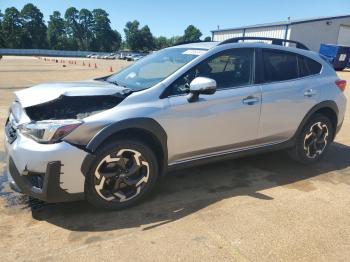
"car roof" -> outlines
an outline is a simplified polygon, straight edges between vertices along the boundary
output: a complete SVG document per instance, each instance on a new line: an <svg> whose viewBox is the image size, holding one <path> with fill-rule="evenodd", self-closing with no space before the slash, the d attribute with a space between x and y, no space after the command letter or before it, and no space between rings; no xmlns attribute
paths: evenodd
<svg viewBox="0 0 350 262"><path fill-rule="evenodd" d="M214 47L215 46L216 46L221 42L195 42L197 43L193 43L183 44L171 47L172 48L187 48L200 49L204 49L208 50Z"/></svg>
<svg viewBox="0 0 350 262"><path fill-rule="evenodd" d="M278 50L282 50L293 52L302 55L304 55L317 60L320 62L322 61L317 53L313 52L313 51L292 47L284 46L273 44L271 44L259 41L245 41L247 42L230 43L222 45L223 46L229 46L232 48L248 48L246 47L255 48L266 48ZM203 49L207 50L211 49L215 47L219 47L221 42L199 42L195 43L191 43L179 45L171 47L169 48L184 48Z"/></svg>

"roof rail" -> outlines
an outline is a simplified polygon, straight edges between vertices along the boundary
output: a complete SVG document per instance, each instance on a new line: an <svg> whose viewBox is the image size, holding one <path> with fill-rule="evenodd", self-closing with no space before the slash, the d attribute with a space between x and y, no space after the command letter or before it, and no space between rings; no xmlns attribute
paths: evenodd
<svg viewBox="0 0 350 262"><path fill-rule="evenodd" d="M277 45L286 46L286 43L291 43L296 44L296 48L307 50L309 50L305 45L297 41L282 39L276 38L258 37L237 37L235 38L231 38L223 41L218 45L221 45L231 43L238 43L239 41L250 40L257 40L272 41L272 44Z"/></svg>
<svg viewBox="0 0 350 262"><path fill-rule="evenodd" d="M193 41L181 41L177 43L176 43L173 45L171 46L177 46L187 44L198 43L203 42L205 42L200 40L197 40Z"/></svg>

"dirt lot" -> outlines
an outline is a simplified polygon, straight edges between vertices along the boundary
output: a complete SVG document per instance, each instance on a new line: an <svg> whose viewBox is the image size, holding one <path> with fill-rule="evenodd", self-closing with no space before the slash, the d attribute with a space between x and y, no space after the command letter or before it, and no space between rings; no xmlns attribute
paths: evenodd
<svg viewBox="0 0 350 262"><path fill-rule="evenodd" d="M5 261L44 261L53 260L76 261L104 260L125 261L277 261L350 261L350 110L349 106L344 125L325 161L309 168L296 164L283 153L273 153L179 171L168 176L161 181L157 190L148 201L128 210L116 212L106 212L94 209L85 202L51 205L43 205L9 190L4 177L0 175L0 260ZM43 82L62 80L80 80L108 74L108 66L113 66L114 71L128 64L123 61L97 61L97 68L82 66L82 60L78 60L76 65L47 62L33 58L20 58L6 57L0 61L0 122L3 127L13 91ZM4 158L3 143L3 132L1 127L0 138L0 158ZM350 72L342 72L340 76L350 82ZM95 60L84 61L94 67ZM350 97L349 87L345 93ZM1 171L5 165L0 162Z"/></svg>

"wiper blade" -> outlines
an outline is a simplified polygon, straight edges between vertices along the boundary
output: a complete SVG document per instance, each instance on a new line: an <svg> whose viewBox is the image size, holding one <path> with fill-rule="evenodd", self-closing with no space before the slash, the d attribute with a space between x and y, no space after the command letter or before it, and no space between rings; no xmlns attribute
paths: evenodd
<svg viewBox="0 0 350 262"><path fill-rule="evenodd" d="M127 86L123 85L122 85L116 81L107 81L106 79L106 82L116 85L122 87L127 88Z"/></svg>

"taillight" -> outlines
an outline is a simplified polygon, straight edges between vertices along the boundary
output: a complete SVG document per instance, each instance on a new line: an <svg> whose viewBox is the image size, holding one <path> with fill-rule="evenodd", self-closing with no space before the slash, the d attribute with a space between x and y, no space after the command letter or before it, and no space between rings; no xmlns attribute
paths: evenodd
<svg viewBox="0 0 350 262"><path fill-rule="evenodd" d="M347 84L346 80L338 79L339 80L335 80L337 81L335 82L338 88L343 92L345 91L346 85Z"/></svg>

